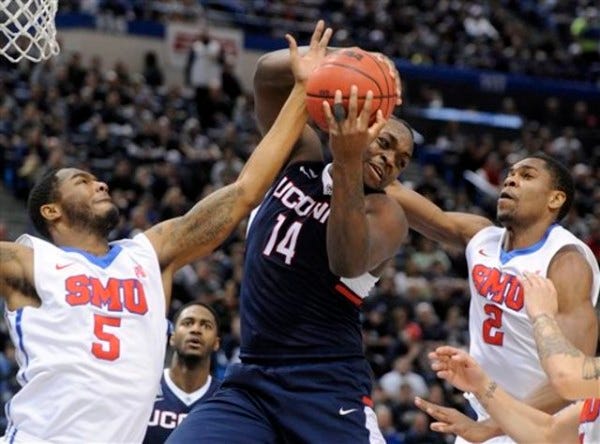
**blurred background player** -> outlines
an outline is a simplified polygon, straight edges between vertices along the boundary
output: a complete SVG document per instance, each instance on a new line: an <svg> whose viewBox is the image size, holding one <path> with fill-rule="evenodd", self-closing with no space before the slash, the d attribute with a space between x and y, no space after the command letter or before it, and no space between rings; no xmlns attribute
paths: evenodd
<svg viewBox="0 0 600 444"><path fill-rule="evenodd" d="M520 280L525 293L526 309L534 327L534 335L540 359L552 385L560 395L575 402L553 415L535 409L511 396L481 369L476 360L463 351L449 346L440 347L430 354L432 365L438 376L446 380L458 388L473 393L502 430L517 442L571 443L592 444L600 443L600 358L588 356L573 346L562 333L556 320L558 302L555 288L551 280L527 272ZM451 419L450 410L417 398L416 402L419 407L439 421L431 426L433 430L445 433L449 431Z"/></svg>
<svg viewBox="0 0 600 444"><path fill-rule="evenodd" d="M210 306L199 302L190 302L181 307L173 318L174 329L169 340L169 345L172 351L170 366L164 371L143 444L163 444L174 428L178 426L192 408L212 396L219 386L221 382L211 376L211 355L218 350L220 346L219 326L216 313Z"/></svg>
<svg viewBox="0 0 600 444"><path fill-rule="evenodd" d="M497 203L497 216L502 228L479 216L462 213L444 212L425 198L397 183L388 189L389 194L395 197L405 210L411 227L438 242L466 246L471 296L469 317L470 353L501 387L513 395L548 413L554 413L567 404L550 386L537 356L532 324L526 316L523 290L517 277L528 270L550 278L557 288L559 301L557 320L568 337L578 348L589 354L595 354L598 329L596 314L594 310L600 287L600 272L596 261L588 246L558 224L569 211L574 192L573 181L567 169L554 159L542 154L529 156L513 165L504 181ZM468 440L481 442L501 432L487 420L486 412L473 397L466 394L481 422L471 424L463 435ZM515 366L515 370L507 371L509 365ZM492 442L499 442L505 438L499 437Z"/></svg>

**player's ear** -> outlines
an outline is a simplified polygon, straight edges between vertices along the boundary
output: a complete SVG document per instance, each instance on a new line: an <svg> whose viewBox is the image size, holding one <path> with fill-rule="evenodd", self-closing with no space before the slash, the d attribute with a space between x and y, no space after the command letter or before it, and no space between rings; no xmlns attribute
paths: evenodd
<svg viewBox="0 0 600 444"><path fill-rule="evenodd" d="M555 210L559 210L566 200L566 196L565 192L559 190L556 190L552 191L550 196L548 206L549 204L550 209Z"/></svg>
<svg viewBox="0 0 600 444"><path fill-rule="evenodd" d="M61 215L61 209L57 204L53 203L49 203L41 206L39 211L42 216L45 219L49 221L54 221L58 219Z"/></svg>
<svg viewBox="0 0 600 444"><path fill-rule="evenodd" d="M170 347L174 347L175 346L174 341L173 335L172 333L169 337L169 345Z"/></svg>

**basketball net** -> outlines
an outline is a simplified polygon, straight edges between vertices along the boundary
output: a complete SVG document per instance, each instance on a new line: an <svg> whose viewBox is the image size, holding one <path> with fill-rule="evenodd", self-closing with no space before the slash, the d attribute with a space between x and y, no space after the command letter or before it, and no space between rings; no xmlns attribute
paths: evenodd
<svg viewBox="0 0 600 444"><path fill-rule="evenodd" d="M59 53L59 46L56 40L56 33L55 18L58 6L58 0L0 0L0 55L12 62L16 63L23 59L27 59L34 62L45 60Z"/></svg>

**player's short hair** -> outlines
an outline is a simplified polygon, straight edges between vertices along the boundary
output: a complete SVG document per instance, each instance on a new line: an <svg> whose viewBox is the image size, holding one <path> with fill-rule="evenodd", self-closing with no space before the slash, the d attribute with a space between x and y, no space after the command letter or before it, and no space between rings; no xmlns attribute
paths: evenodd
<svg viewBox="0 0 600 444"><path fill-rule="evenodd" d="M571 174L567 167L554 158L542 152L537 152L527 157L540 159L544 161L546 169L549 171L553 182L552 184L553 188L565 193L566 197L565 201L561 207L556 218L557 222L561 221L569 212L574 199L575 189L574 182Z"/></svg>
<svg viewBox="0 0 600 444"><path fill-rule="evenodd" d="M411 141L414 147L415 140L414 133L414 132L412 128L408 122L394 115L393 114L390 118L390 119L398 122L407 128L408 132L409 132Z"/></svg>
<svg viewBox="0 0 600 444"><path fill-rule="evenodd" d="M55 168L50 170L43 175L30 191L27 204L29 216L37 232L45 238L51 241L51 237L46 219L41 214L40 210L42 206L56 201L58 197L58 182L57 172L60 170Z"/></svg>
<svg viewBox="0 0 600 444"><path fill-rule="evenodd" d="M199 306L203 307L209 311L212 315L214 319L215 324L217 333L217 337L220 333L220 324L218 315L214 308L207 304L202 302L196 301L191 301L181 306L176 312L173 317L173 327L174 329L180 316L183 311L187 308L191 306Z"/></svg>

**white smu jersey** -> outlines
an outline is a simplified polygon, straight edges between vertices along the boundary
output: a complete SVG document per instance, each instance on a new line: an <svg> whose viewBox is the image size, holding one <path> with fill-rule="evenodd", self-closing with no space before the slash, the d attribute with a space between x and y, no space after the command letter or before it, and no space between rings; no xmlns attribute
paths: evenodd
<svg viewBox="0 0 600 444"><path fill-rule="evenodd" d="M163 368L167 326L161 273L155 251L145 235L141 234L134 238L111 243L109 252L104 257L95 257L81 250L57 247L46 241L27 235L22 236L16 241L34 249L34 278L35 290L41 301L40 307L26 307L6 314L20 367L17 378L22 388L6 406L6 415L9 421L5 439L18 442L40 439L55 442L140 443L144 436Z"/></svg>
<svg viewBox="0 0 600 444"><path fill-rule="evenodd" d="M539 242L527 248L506 252L502 250L506 230L498 227L487 227L476 234L467 245L466 254L470 276L469 281L471 295L469 316L470 352L487 374L509 393L518 399L523 399L547 381L547 377L540 364L531 324L524 306L523 292L518 277L526 271L546 276L550 262L558 251L568 245L574 246L584 255L593 272L593 283L590 296L592 303L596 305L600 284L600 272L596 260L588 247L567 230L556 224L551 226Z"/></svg>
<svg viewBox="0 0 600 444"><path fill-rule="evenodd" d="M600 443L600 398L592 398L584 401L581 412L580 417L578 433L579 437L579 442L583 444L596 444Z"/></svg>

